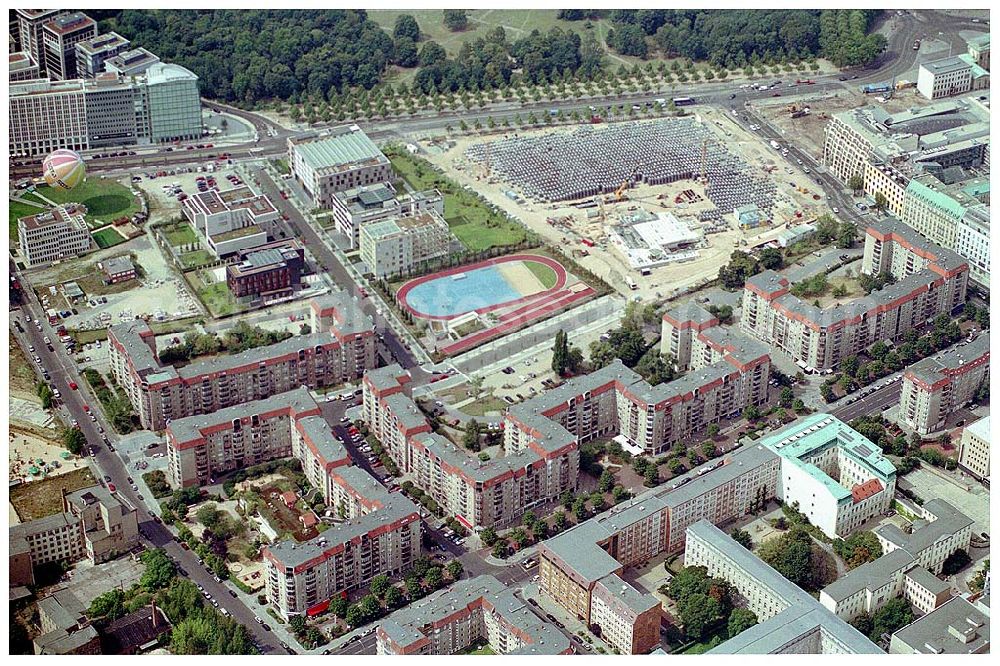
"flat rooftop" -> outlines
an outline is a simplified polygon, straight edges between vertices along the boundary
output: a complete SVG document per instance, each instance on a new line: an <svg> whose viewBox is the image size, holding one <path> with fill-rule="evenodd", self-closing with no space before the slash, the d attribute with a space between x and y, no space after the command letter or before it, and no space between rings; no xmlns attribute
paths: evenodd
<svg viewBox="0 0 1000 666"><path fill-rule="evenodd" d="M334 172L356 167L366 163L389 163L387 159L371 139L356 125L350 125L333 129L314 136L297 139L289 139L290 144L308 166L319 173Z"/></svg>

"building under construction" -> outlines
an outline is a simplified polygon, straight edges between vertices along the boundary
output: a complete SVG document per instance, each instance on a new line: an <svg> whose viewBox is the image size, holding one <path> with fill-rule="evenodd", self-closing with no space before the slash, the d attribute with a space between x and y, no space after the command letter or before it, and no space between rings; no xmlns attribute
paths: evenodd
<svg viewBox="0 0 1000 666"><path fill-rule="evenodd" d="M746 164L719 142L711 131L693 117L642 122L627 122L599 127L585 126L569 132L507 138L470 147L466 155L472 160L486 165L490 172L517 187L526 198L542 202L573 201L611 193L621 194L634 184L660 185L687 179L706 179L706 195L716 207L715 216L727 215L740 205L753 204L770 215L776 192L774 183L750 171Z"/></svg>

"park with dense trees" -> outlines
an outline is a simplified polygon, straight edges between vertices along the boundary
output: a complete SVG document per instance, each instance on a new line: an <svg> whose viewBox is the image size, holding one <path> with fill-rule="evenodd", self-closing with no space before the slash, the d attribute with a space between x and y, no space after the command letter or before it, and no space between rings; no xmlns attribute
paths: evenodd
<svg viewBox="0 0 1000 666"><path fill-rule="evenodd" d="M717 70L758 68L825 57L839 67L869 64L885 49L885 37L871 31L879 10L558 10L556 22L546 22L547 29L509 35L501 26L486 27L473 21L466 10L443 10L439 23L450 33L472 32L453 57L431 39L411 14L400 14L393 24L383 27L365 10L126 10L100 11L101 31L114 30L166 60L187 67L198 75L204 96L253 106L266 101L331 103L355 91L369 91L388 83L392 66L417 70L410 91L428 94L490 90L510 86L515 79L534 85L567 80L590 81L613 73L606 51L637 57L679 58L704 63ZM603 41L577 21L602 20Z"/></svg>

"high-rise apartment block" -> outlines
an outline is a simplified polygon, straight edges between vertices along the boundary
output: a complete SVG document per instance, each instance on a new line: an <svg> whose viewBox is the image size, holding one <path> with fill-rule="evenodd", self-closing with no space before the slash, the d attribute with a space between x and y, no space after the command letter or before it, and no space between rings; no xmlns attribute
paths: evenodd
<svg viewBox="0 0 1000 666"><path fill-rule="evenodd" d="M644 597L620 578L623 568L643 562L661 553L678 553L684 548L687 527L702 519L723 523L742 516L777 496L781 459L768 449L755 444L748 445L701 469L692 471L663 486L649 491L540 544L540 590L586 624L597 624L619 638L621 652L646 652L659 641L659 627L650 618L659 614L659 604L650 596ZM612 593L621 599L621 604L610 603L609 597Z"/></svg>
<svg viewBox="0 0 1000 666"><path fill-rule="evenodd" d="M161 364L156 355L154 334L147 324L137 320L108 328L111 372L131 402L144 428L161 431L170 420L208 413L243 403L263 399L304 385L313 388L332 387L361 377L365 370L376 366L375 344L372 320L364 314L356 301L342 294L315 298L311 302L312 333L293 337L272 345L192 363L179 369Z"/></svg>
<svg viewBox="0 0 1000 666"><path fill-rule="evenodd" d="M921 434L927 434L944 427L948 415L972 401L980 387L989 382L990 347L988 334L981 334L975 340L945 351L933 357L922 359L904 370L898 418L907 426Z"/></svg>
<svg viewBox="0 0 1000 666"><path fill-rule="evenodd" d="M553 655L574 653L569 639L552 624L539 616L512 590L492 576L484 575L459 581L447 589L438 591L393 613L379 624L376 630L378 655L456 655L479 641L487 642L495 654L516 655Z"/></svg>
<svg viewBox="0 0 1000 666"><path fill-rule="evenodd" d="M582 442L621 435L632 445L651 455L663 454L676 442L691 437L711 424L737 414L748 405L760 405L766 401L771 359L766 346L730 330L718 327L702 333L698 343L705 351L696 359L691 359L692 370L677 380L654 386L616 360L605 368L567 383L508 409L506 417L505 446L509 452L520 450L529 442L570 437ZM692 328L679 320L689 316L699 319L705 314L676 314L664 319L665 337L672 337L672 329L677 327L682 335L691 335Z"/></svg>
<svg viewBox="0 0 1000 666"><path fill-rule="evenodd" d="M374 434L403 472L411 476L417 486L425 490L447 512L469 527L504 527L518 521L526 508L554 499L567 490L575 489L579 468L578 448L574 439L567 432L563 438L529 442L523 449L508 449L505 456L484 462L470 456L443 437L431 432L430 424L410 397L408 387L410 376L396 364L366 373L363 384L364 397L363 416Z"/></svg>
<svg viewBox="0 0 1000 666"><path fill-rule="evenodd" d="M907 226L894 220L871 223L866 232L864 259L861 270L870 276L889 272L897 281L869 295L844 305L824 309L808 303L791 293L788 279L773 271L764 271L748 279L744 289L743 310L740 325L743 331L784 351L804 369L826 370L837 367L844 358L859 353L876 342L900 340L907 331L917 328L938 315L950 313L965 302L969 274L967 262L955 253L928 242Z"/></svg>
<svg viewBox="0 0 1000 666"><path fill-rule="evenodd" d="M77 78L78 74L76 52L76 44L95 38L97 34L97 23L81 11L59 15L42 25L42 34L45 69L50 79L65 80Z"/></svg>

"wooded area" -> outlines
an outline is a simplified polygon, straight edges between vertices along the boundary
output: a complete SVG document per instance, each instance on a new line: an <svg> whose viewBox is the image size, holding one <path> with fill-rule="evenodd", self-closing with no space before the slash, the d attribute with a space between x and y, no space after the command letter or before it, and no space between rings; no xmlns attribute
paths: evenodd
<svg viewBox="0 0 1000 666"><path fill-rule="evenodd" d="M568 79L593 80L608 70L606 50L637 57L683 58L729 69L823 57L842 67L870 63L885 49L885 37L868 33L879 10L558 10L558 20L566 26L511 39L501 26L483 30L464 43L454 58L436 41L428 40L414 17L403 14L389 34L362 10L112 10L101 12L102 30L114 30L167 61L189 68L200 77L202 93L208 97L251 104L272 98L297 103L306 97L329 101L353 89L370 90L385 82L391 65L417 71L410 90L427 93L486 90L507 87L516 77L532 84ZM475 29L461 11L442 12L442 24L454 32ZM570 29L579 21L611 22L604 46L593 31Z"/></svg>

